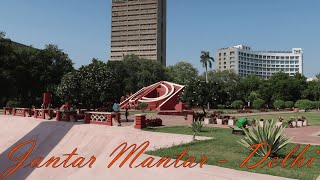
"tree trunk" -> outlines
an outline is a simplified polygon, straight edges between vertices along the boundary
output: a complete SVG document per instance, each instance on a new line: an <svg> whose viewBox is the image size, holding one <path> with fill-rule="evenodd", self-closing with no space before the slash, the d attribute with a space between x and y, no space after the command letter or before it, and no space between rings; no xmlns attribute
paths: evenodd
<svg viewBox="0 0 320 180"><path fill-rule="evenodd" d="M208 79L207 66L206 69L206 83L208 83ZM208 101L207 106L208 112L210 109L210 105Z"/></svg>
<svg viewBox="0 0 320 180"><path fill-rule="evenodd" d="M206 112L204 106L202 106L203 113L206 115Z"/></svg>

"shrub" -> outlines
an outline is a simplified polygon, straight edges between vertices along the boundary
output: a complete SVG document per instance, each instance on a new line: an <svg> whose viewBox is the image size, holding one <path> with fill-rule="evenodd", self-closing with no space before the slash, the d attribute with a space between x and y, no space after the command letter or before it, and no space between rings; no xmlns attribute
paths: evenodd
<svg viewBox="0 0 320 180"><path fill-rule="evenodd" d="M156 119L146 119L146 123L147 127L153 127L162 126L162 119L158 118L154 118Z"/></svg>
<svg viewBox="0 0 320 180"><path fill-rule="evenodd" d="M17 107L18 107L22 104L20 102L16 101L9 101L6 103L6 107L12 108Z"/></svg>
<svg viewBox="0 0 320 180"><path fill-rule="evenodd" d="M220 109L224 109L225 107L225 106L220 104L216 106L218 107L216 108Z"/></svg>
<svg viewBox="0 0 320 180"><path fill-rule="evenodd" d="M253 127L247 128L249 129L244 129L245 135L246 136L239 141L238 141L240 144L247 148L253 145L259 144L263 142L270 144L271 152L269 156L274 156L279 150L283 148L288 144L291 139L288 139L283 133L283 132L285 128L284 126L277 126L275 120L270 120L272 121L264 121L263 126L263 127L259 126ZM267 155L268 151L268 147L266 146L261 146L256 153L256 155L264 157Z"/></svg>
<svg viewBox="0 0 320 180"><path fill-rule="evenodd" d="M313 108L318 109L320 108L320 101L313 101Z"/></svg>
<svg viewBox="0 0 320 180"><path fill-rule="evenodd" d="M312 101L305 99L301 100L299 100L295 103L295 107L296 107L300 109L304 109L306 110L315 108L314 107L314 103Z"/></svg>
<svg viewBox="0 0 320 180"><path fill-rule="evenodd" d="M274 108L276 108L280 109L285 107L285 102L282 100L275 100L273 104Z"/></svg>
<svg viewBox="0 0 320 180"><path fill-rule="evenodd" d="M265 101L261 99L257 99L255 100L254 100L252 105L255 109L259 109L263 107L265 105Z"/></svg>
<svg viewBox="0 0 320 180"><path fill-rule="evenodd" d="M146 103L140 103L139 102L138 107L140 110L145 110L148 106L148 104Z"/></svg>
<svg viewBox="0 0 320 180"><path fill-rule="evenodd" d="M285 107L288 108L293 108L294 106L294 102L292 101L286 101L285 103Z"/></svg>
<svg viewBox="0 0 320 180"><path fill-rule="evenodd" d="M231 105L231 107L238 109L242 107L244 104L245 103L241 100L235 100Z"/></svg>
<svg viewBox="0 0 320 180"><path fill-rule="evenodd" d="M201 132L203 127L205 126L203 125L202 121L194 121L193 123L192 121L191 127L190 127L194 133L193 138L193 140L196 140L196 138L195 138L197 133Z"/></svg>

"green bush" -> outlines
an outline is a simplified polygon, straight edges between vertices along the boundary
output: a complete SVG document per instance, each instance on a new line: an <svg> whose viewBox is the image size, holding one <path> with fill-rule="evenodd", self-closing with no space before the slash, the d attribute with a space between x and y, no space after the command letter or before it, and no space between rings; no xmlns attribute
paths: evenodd
<svg viewBox="0 0 320 180"><path fill-rule="evenodd" d="M295 107L300 108L298 109L303 109L307 110L315 108L314 107L314 102L306 99L302 99L304 100L299 100L295 103Z"/></svg>
<svg viewBox="0 0 320 180"><path fill-rule="evenodd" d="M294 102L292 101L286 101L285 103L285 107L288 108L293 108L294 106Z"/></svg>
<svg viewBox="0 0 320 180"><path fill-rule="evenodd" d="M320 108L320 101L313 101L313 108L318 109Z"/></svg>
<svg viewBox="0 0 320 180"><path fill-rule="evenodd" d="M252 106L256 109L260 109L264 107L265 103L265 101L261 99L256 99L255 101L254 99Z"/></svg>
<svg viewBox="0 0 320 180"><path fill-rule="evenodd" d="M245 103L241 100L235 100L231 105L231 107L238 109L242 107L244 104Z"/></svg>
<svg viewBox="0 0 320 180"><path fill-rule="evenodd" d="M272 120L270 121L264 121L263 127L259 126L249 128L244 130L246 136L239 141L238 142L242 145L247 148L253 145L259 144L263 142L267 143L270 145L271 151L270 155L271 157L275 155L279 150L283 148L288 144L291 139L286 138L286 137L283 133L283 132L285 128L284 126L278 126L276 125L276 121ZM266 146L261 146L256 153L256 155L264 157L267 155L268 151L268 147Z"/></svg>
<svg viewBox="0 0 320 180"><path fill-rule="evenodd" d="M285 102L282 100L275 100L273 104L274 108L280 108L278 109L283 108L285 107Z"/></svg>
<svg viewBox="0 0 320 180"><path fill-rule="evenodd" d="M148 104L146 103L140 103L139 102L138 107L140 110L145 110L148 106Z"/></svg>
<svg viewBox="0 0 320 180"><path fill-rule="evenodd" d="M18 107L22 104L20 102L16 101L9 101L6 103L6 107L12 108L17 107Z"/></svg>

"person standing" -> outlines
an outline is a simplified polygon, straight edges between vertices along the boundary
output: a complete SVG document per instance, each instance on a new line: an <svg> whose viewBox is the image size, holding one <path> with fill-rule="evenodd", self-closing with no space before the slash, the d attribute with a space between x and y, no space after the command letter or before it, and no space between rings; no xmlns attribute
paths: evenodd
<svg viewBox="0 0 320 180"><path fill-rule="evenodd" d="M117 114L116 117L117 122L119 123L118 126L121 126L120 113L120 105L116 100L113 105L113 112L115 112Z"/></svg>

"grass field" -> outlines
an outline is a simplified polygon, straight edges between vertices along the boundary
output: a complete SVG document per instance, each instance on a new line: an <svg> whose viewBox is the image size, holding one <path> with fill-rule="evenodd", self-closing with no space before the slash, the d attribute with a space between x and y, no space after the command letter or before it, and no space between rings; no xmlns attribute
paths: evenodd
<svg viewBox="0 0 320 180"><path fill-rule="evenodd" d="M320 111L315 111L311 112L303 112L291 113L287 113L277 114L275 111L275 114L259 115L252 115L248 114L246 117L250 120L255 119L261 119L259 118L268 119L273 119L278 120L279 116L280 116L287 121L288 120L292 117L296 117L295 118L299 117L304 116L307 118L309 125L316 126L320 126ZM242 116L237 116L237 118L241 117Z"/></svg>
<svg viewBox="0 0 320 180"><path fill-rule="evenodd" d="M187 144L174 146L170 148L153 151L148 151L147 154L164 157L168 157L177 158L177 155L185 150L185 148L189 148L187 155L196 157L199 160L203 155L206 156L208 165L214 165L239 170L285 177L297 179L307 179L305 180L316 179L320 174L320 157L316 156L315 152L320 149L320 146L311 146L310 149L302 156L306 157L306 161L310 160L311 157L317 157L310 168L304 167L299 168L295 167L291 168L290 166L286 168L279 167L271 168L267 167L261 168L262 166L250 170L244 167L240 169L240 165L245 158L250 154L249 150L237 143L241 136L231 135L231 129L211 128L206 128L198 135L205 136L214 138L214 139L202 141L197 141ZM185 126L181 126L177 127L169 127L150 129L145 129L148 131L192 135L191 129ZM279 157L284 158L287 154L296 144L290 144L279 153ZM258 162L263 158L260 157L252 157L250 160L248 165L252 165ZM285 163L287 164L291 163L295 158L291 158ZM219 160L227 160L227 163L218 163ZM303 144L296 155L306 146ZM187 156L182 159L187 159ZM266 164L270 161L263 163Z"/></svg>

